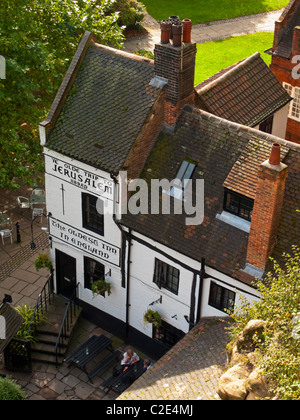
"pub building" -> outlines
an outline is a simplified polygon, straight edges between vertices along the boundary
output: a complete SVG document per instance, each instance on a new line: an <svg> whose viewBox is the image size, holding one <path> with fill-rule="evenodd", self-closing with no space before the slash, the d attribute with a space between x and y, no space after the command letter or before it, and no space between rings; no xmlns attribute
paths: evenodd
<svg viewBox="0 0 300 420"><path fill-rule="evenodd" d="M175 46L171 39L156 44L154 61L99 44L89 31L82 36L77 50L45 121L40 123L40 139L44 149L46 194L51 256L53 261L55 292L69 298L75 290L84 316L155 358L159 357L182 337L204 316L228 316L228 311L238 307L242 296L251 301L259 298L254 281L270 269L269 256L281 258L282 250L295 243L299 230L299 222L292 231L286 222L300 206L300 189L293 189L299 169L300 147L254 128L224 119L201 108L197 91L194 87L196 44L184 41ZM151 203L139 203L137 192L128 192L129 180L145 180L150 192L152 179L181 180L166 191L161 188L158 200L160 206L167 196L171 205L185 202L183 182L194 184L199 179L204 180L204 217L200 224L186 224L186 213L151 214ZM110 290L97 294L92 292L93 283L103 279L110 284ZM136 208L143 207L143 212L124 211L124 197L135 200ZM160 315L160 323L145 322L145 313L151 309ZM285 103L292 98L272 80ZM126 173L128 184L121 178Z"/></svg>

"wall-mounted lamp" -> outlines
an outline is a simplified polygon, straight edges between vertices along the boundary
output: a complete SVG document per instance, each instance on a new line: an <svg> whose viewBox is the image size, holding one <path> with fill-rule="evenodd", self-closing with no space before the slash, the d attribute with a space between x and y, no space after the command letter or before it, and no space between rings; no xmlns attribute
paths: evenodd
<svg viewBox="0 0 300 420"><path fill-rule="evenodd" d="M156 300L149 304L149 306L151 306L157 303L163 304L162 303L162 294L159 299Z"/></svg>
<svg viewBox="0 0 300 420"><path fill-rule="evenodd" d="M192 322L190 320L188 315L184 315L184 317L188 324L193 327L193 326L197 325Z"/></svg>
<svg viewBox="0 0 300 420"><path fill-rule="evenodd" d="M111 277L111 268L105 275L105 277Z"/></svg>
<svg viewBox="0 0 300 420"><path fill-rule="evenodd" d="M49 212L48 215L43 212L38 214L32 219L31 224L31 232L32 240L30 246L32 250L36 249L36 245L34 241L33 228L34 221L39 217L43 217L41 216L47 217L47 218L52 216L52 213ZM49 218L48 220L48 227L46 228L42 227L41 229L46 232L49 233Z"/></svg>

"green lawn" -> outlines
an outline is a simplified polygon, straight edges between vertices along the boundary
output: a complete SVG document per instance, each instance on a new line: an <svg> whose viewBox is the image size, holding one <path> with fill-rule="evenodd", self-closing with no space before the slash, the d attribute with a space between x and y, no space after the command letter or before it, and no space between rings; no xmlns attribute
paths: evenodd
<svg viewBox="0 0 300 420"><path fill-rule="evenodd" d="M226 19L268 11L280 9L284 7L288 4L289 0L140 0L146 7L149 14L159 21L165 19L172 15L178 15L181 19L190 18L194 24L204 22Z"/></svg>
<svg viewBox="0 0 300 420"><path fill-rule="evenodd" d="M197 45L197 55L196 64L195 85L196 85L221 70L239 61L248 57L256 52L260 52L262 57L269 66L271 62L271 57L263 52L267 49L271 47L273 43L273 33L256 33L249 35L244 35L235 37L231 37L224 40L209 42Z"/></svg>

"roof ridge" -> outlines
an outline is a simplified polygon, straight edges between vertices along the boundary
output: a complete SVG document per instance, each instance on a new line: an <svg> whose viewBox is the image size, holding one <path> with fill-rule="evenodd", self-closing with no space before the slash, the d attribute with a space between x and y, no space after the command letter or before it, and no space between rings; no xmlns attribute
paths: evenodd
<svg viewBox="0 0 300 420"><path fill-rule="evenodd" d="M216 79L214 80L210 83L206 85L202 88L198 90L197 89L198 94L202 94L208 91L213 88L220 83L227 79L234 74L240 70L240 68L255 60L256 59L261 57L259 52L256 52L256 53L243 60L239 62L233 67L232 67L226 72Z"/></svg>
<svg viewBox="0 0 300 420"><path fill-rule="evenodd" d="M43 130L47 130L55 121L59 113L69 91L73 83L78 70L88 48L90 43L94 38L93 34L89 31L85 31L80 41L77 49L69 67L58 90L50 109L47 116L44 121L39 123L41 140L42 146L46 141L46 133L41 134Z"/></svg>
<svg viewBox="0 0 300 420"><path fill-rule="evenodd" d="M120 50L94 42L94 45L97 49L111 54L118 55L123 56L121 57L132 59L136 61L145 63L150 65L154 65L154 60L149 59L145 57L139 56L135 54Z"/></svg>
<svg viewBox="0 0 300 420"><path fill-rule="evenodd" d="M300 152L300 144L289 141L281 138L274 135L263 132L257 129L233 122L217 116L208 112L195 107L193 109L190 105L184 109L184 111L203 116L211 120L215 120L218 124L222 124L226 125L233 130L237 130L241 129L244 131L259 137L260 139L274 142L298 151Z"/></svg>

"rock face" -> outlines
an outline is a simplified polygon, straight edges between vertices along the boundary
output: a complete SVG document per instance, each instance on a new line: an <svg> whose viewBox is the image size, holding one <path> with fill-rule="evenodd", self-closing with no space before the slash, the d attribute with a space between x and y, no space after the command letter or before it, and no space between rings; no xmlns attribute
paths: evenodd
<svg viewBox="0 0 300 420"><path fill-rule="evenodd" d="M255 349L255 344L253 339L254 335L259 336L263 334L266 324L263 320L253 320L248 323L244 329L229 346L228 355L231 368L222 375L219 381L218 393L221 399L226 400L260 400L274 398L273 394L269 391L267 381L259 369L255 369L253 364L256 358Z"/></svg>

